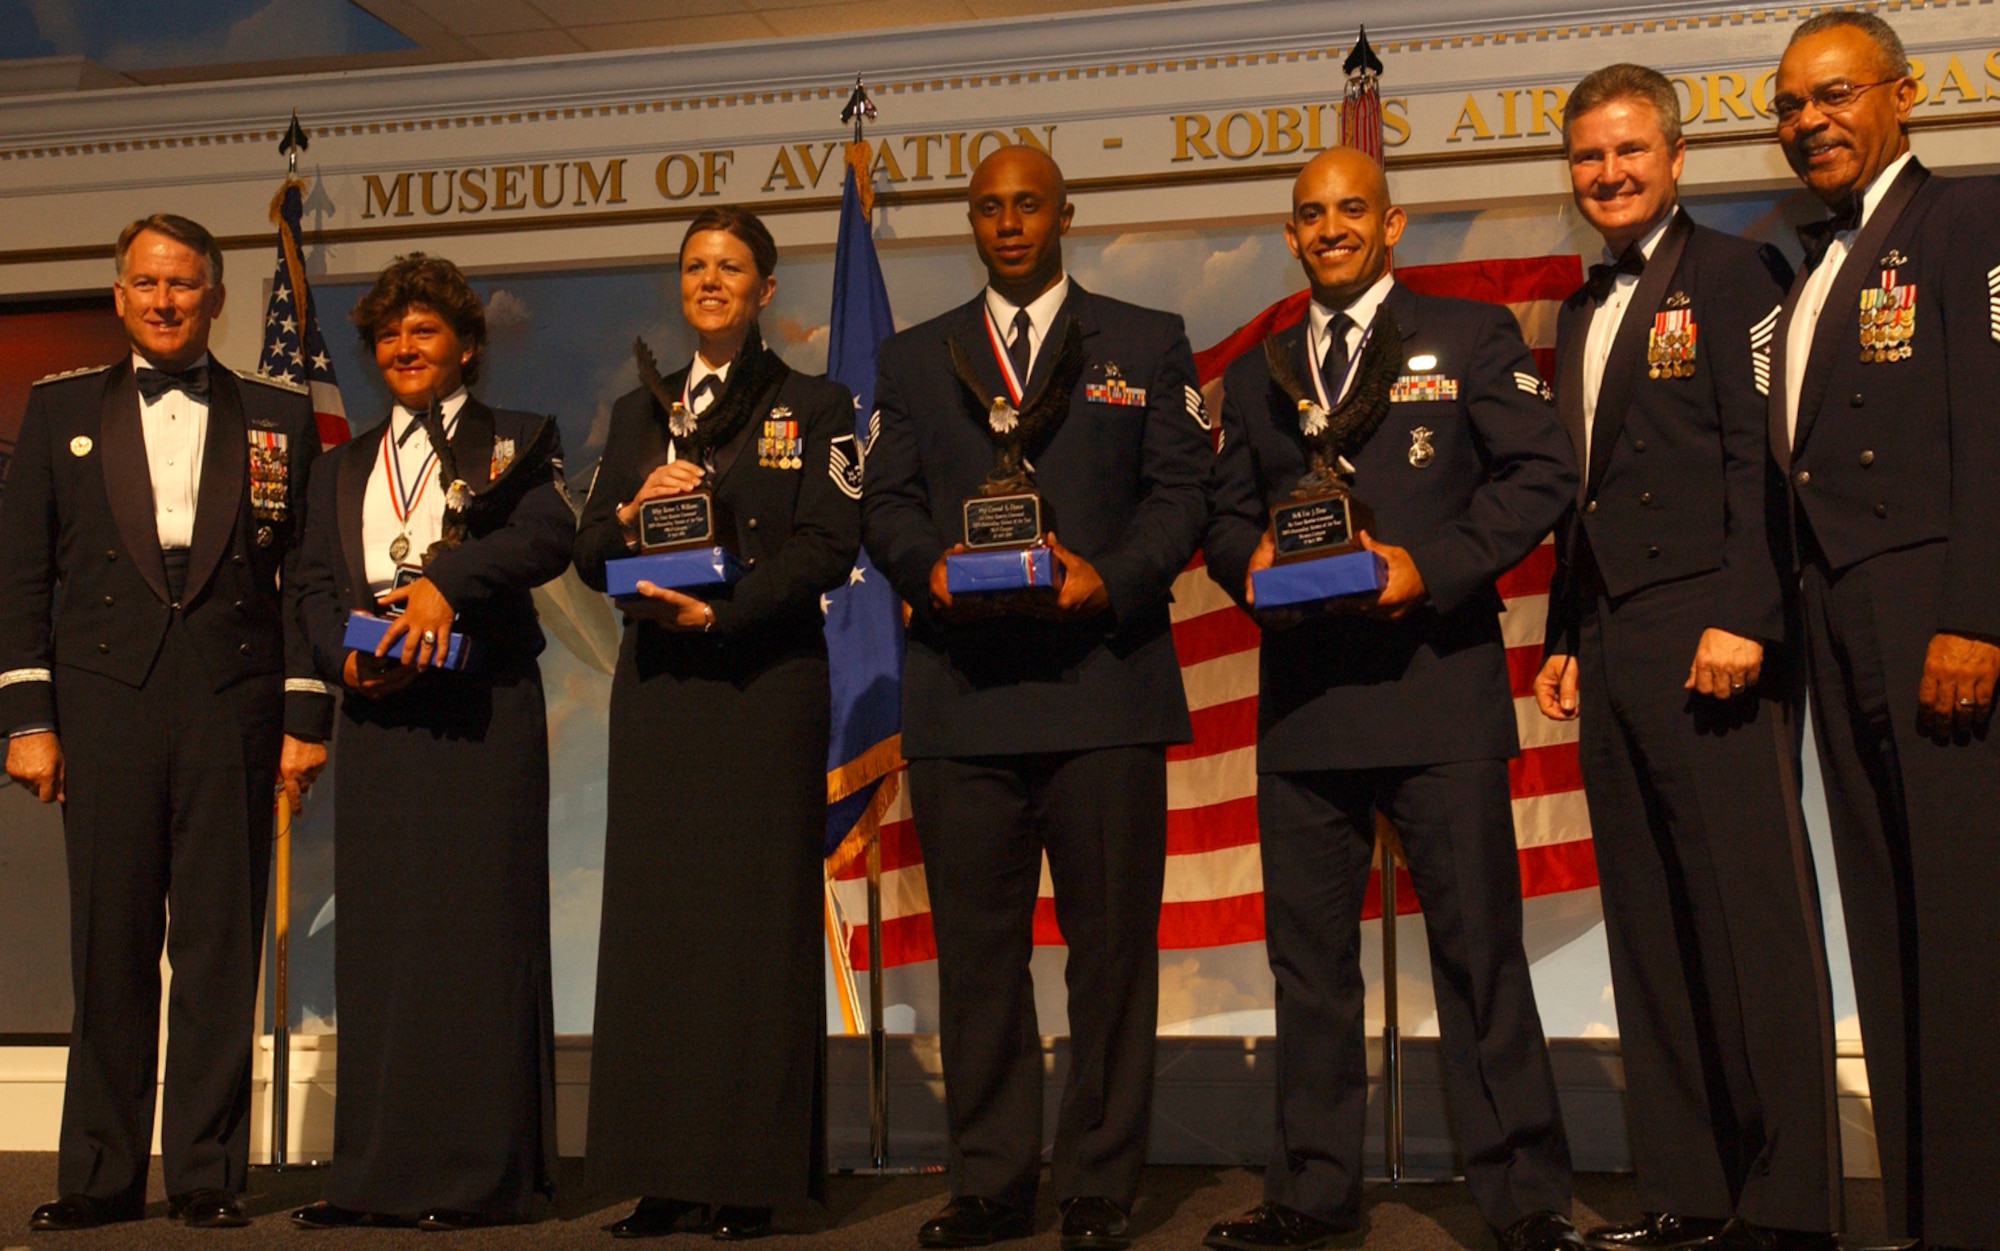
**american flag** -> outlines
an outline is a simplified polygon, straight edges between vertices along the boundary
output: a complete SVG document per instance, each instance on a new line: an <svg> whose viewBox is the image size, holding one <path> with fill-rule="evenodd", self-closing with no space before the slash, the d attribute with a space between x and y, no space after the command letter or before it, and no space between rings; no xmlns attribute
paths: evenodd
<svg viewBox="0 0 2000 1251"><path fill-rule="evenodd" d="M1263 940L1262 876L1255 808L1255 741L1259 631L1210 578L1197 560L1174 582L1173 633L1194 727L1194 742L1168 749L1168 858L1158 941L1165 950L1199 948ZM1523 752L1509 767L1523 895L1532 896L1596 886L1597 876L1577 756L1575 724L1548 721L1535 708L1530 685L1539 663L1554 555L1546 543L1498 581L1505 606L1501 623ZM1583 280L1577 256L1550 256L1397 268L1396 280L1421 293L1459 296L1506 304L1516 317L1545 377L1552 373L1555 321L1560 301ZM886 967L936 958L928 895L904 787L881 818L883 957ZM1272 306L1195 359L1212 411L1219 411L1221 377L1230 360L1302 317L1309 295L1303 291ZM833 887L847 916L866 915L865 869L857 862L837 872ZM1044 868L1035 921L1035 943L1060 946L1049 877ZM847 935L853 968L866 968L870 957L865 926L853 926ZM1418 904L1406 872L1397 873L1398 912L1416 911ZM1379 916L1378 884L1372 882L1364 916Z"/></svg>
<svg viewBox="0 0 2000 1251"><path fill-rule="evenodd" d="M267 314L259 372L309 387L322 447L327 449L350 438L350 430L330 359L319 326L298 243L302 212L302 186L295 180L287 180L274 203L272 217L278 228L276 266Z"/></svg>

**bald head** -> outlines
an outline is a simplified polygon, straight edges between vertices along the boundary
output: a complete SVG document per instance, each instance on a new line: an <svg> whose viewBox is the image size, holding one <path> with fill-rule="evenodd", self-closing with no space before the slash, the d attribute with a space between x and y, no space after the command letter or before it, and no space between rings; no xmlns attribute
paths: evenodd
<svg viewBox="0 0 2000 1251"><path fill-rule="evenodd" d="M1388 268L1389 254L1407 224L1403 210L1393 205L1384 171L1372 158L1352 147L1330 147L1311 159L1294 181L1291 218L1284 227L1288 246L1305 270L1317 300L1331 308L1344 308L1382 277Z"/></svg>
<svg viewBox="0 0 2000 1251"><path fill-rule="evenodd" d="M994 290L1016 305L1025 305L1060 281L1062 276L1061 237L1069 228L1073 212L1060 168L1047 153L1029 145L1008 145L986 157L972 174L968 198L968 214L979 252Z"/></svg>

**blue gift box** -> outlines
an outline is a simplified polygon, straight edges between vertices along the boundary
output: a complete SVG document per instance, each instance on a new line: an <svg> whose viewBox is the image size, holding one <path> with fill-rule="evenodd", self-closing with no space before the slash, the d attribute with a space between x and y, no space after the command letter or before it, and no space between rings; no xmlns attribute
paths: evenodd
<svg viewBox="0 0 2000 1251"><path fill-rule="evenodd" d="M1273 566L1251 574L1255 607L1260 610L1310 605L1343 597L1376 594L1387 584L1386 561L1377 554L1366 550Z"/></svg>
<svg viewBox="0 0 2000 1251"><path fill-rule="evenodd" d="M996 593L1038 589L1051 589L1057 586L1057 571L1050 549L1044 546L1026 548L954 554L946 557L947 590L951 595Z"/></svg>
<svg viewBox="0 0 2000 1251"><path fill-rule="evenodd" d="M347 649L373 654L392 623L391 619L356 610L351 612L343 637L343 644ZM471 660L474 648L462 632L448 632L444 640L445 658L433 666L463 671ZM390 656L401 656L401 639L391 647Z"/></svg>
<svg viewBox="0 0 2000 1251"><path fill-rule="evenodd" d="M655 553L609 560L606 564L606 592L615 598L638 595L637 583L643 580L663 588L686 591L729 585L741 579L748 570L734 555L721 546Z"/></svg>

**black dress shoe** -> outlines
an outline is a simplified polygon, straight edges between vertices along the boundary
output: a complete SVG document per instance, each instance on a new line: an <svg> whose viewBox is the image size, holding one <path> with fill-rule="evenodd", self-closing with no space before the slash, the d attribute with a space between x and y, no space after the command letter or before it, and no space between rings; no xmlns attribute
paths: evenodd
<svg viewBox="0 0 2000 1251"><path fill-rule="evenodd" d="M642 1196L631 1214L603 1228L615 1238L630 1239L664 1237L680 1229L689 1216L695 1217L692 1228L706 1227L709 1221L709 1207L704 1204Z"/></svg>
<svg viewBox="0 0 2000 1251"><path fill-rule="evenodd" d="M753 1207L730 1205L721 1205L708 1229L714 1239L724 1241L750 1240L765 1237L772 1233L772 1209L765 1207Z"/></svg>
<svg viewBox="0 0 2000 1251"><path fill-rule="evenodd" d="M1715 1236L1704 1251L1840 1251L1841 1245L1837 1235L1827 1232L1789 1230L1760 1226L1739 1217L1731 1220Z"/></svg>
<svg viewBox="0 0 2000 1251"><path fill-rule="evenodd" d="M238 1228L247 1226L250 1222L236 1195L219 1189L201 1189L181 1195L169 1197L168 1214L170 1218L182 1220L187 1226L195 1228Z"/></svg>
<svg viewBox="0 0 2000 1251"><path fill-rule="evenodd" d="M1127 1212L1114 1201L1100 1197L1077 1197L1062 1202L1061 1245L1064 1251L1123 1251L1130 1245Z"/></svg>
<svg viewBox="0 0 2000 1251"><path fill-rule="evenodd" d="M447 1209L434 1209L424 1213L416 1220L416 1228L428 1232L450 1232L513 1223L503 1218L498 1218L476 1213Z"/></svg>
<svg viewBox="0 0 2000 1251"><path fill-rule="evenodd" d="M344 1208L322 1200L313 1204L294 1210L289 1214L292 1222L300 1228L313 1229L354 1228L360 1227L379 1228L405 1225L409 1222L388 1215Z"/></svg>
<svg viewBox="0 0 2000 1251"><path fill-rule="evenodd" d="M1503 1251L1587 1251L1584 1240L1567 1217L1554 1211L1530 1213L1498 1233Z"/></svg>
<svg viewBox="0 0 2000 1251"><path fill-rule="evenodd" d="M1264 1203L1241 1216L1211 1225L1203 1242L1203 1246L1221 1251L1302 1251L1325 1246L1330 1240L1353 1231L1280 1204Z"/></svg>
<svg viewBox="0 0 2000 1251"><path fill-rule="evenodd" d="M960 1248L986 1246L998 1241L1027 1237L1032 1229L1032 1215L1027 1210L986 1198L973 1196L954 1197L940 1213L922 1226L918 1235L919 1246L930 1248Z"/></svg>
<svg viewBox="0 0 2000 1251"><path fill-rule="evenodd" d="M71 1194L37 1207L31 1215L29 1228L38 1232L56 1232L93 1228L108 1224L138 1220L143 1216L143 1209L136 1205L94 1198L83 1194Z"/></svg>
<svg viewBox="0 0 2000 1251"><path fill-rule="evenodd" d="M1600 1251L1683 1251L1706 1246L1728 1223L1723 1219L1691 1217L1664 1212L1647 1214L1638 1220L1630 1223L1601 1226L1584 1234L1585 1244Z"/></svg>

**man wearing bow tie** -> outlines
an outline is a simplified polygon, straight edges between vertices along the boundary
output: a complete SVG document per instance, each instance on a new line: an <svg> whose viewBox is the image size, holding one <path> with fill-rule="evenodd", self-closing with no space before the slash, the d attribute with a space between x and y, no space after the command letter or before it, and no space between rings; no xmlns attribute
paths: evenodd
<svg viewBox="0 0 2000 1251"><path fill-rule="evenodd" d="M1223 1251L1318 1247L1359 1227L1364 1113L1368 1102L1359 929L1380 812L1396 825L1426 923L1451 1119L1469 1190L1504 1251L1579 1251L1570 1219L1570 1158L1524 949L1508 759L1520 752L1495 580L1542 542L1576 491L1572 454L1513 316L1493 304L1421 295L1394 280L1389 256L1406 223L1379 166L1354 148L1330 147L1296 177L1285 235L1313 290L1309 316L1229 366L1205 551L1210 576L1238 602L1255 609L1252 575L1275 562L1271 516L1307 471L1308 428L1362 387L1357 371L1381 387L1379 423L1351 453L1353 493L1375 516L1360 538L1387 563L1386 585L1367 611L1323 614L1300 623L1267 619L1260 661L1257 766L1267 945L1277 988L1277 1127L1260 1206L1210 1228L1205 1245ZM1370 343L1387 343L1401 341L1384 377L1368 367Z"/></svg>
<svg viewBox="0 0 2000 1251"><path fill-rule="evenodd" d="M1780 570L1769 541L1770 462L1764 431L1773 328L1790 271L1777 251L1696 225L1676 204L1684 152L1673 85L1656 71L1627 63L1590 73L1567 98L1564 134L1576 205L1605 238L1605 260L1564 304L1557 329L1558 405L1585 476L1559 535L1544 665L1534 685L1539 709L1553 721L1580 720L1580 756L1602 890L1642 1219L1585 1235L1606 1251L1658 1251L1694 1247L1833 1251L1840 1213L1830 998L1813 866L1798 806L1793 675Z"/></svg>
<svg viewBox="0 0 2000 1251"><path fill-rule="evenodd" d="M7 733L7 774L45 802L63 802L69 876L74 1007L55 1200L32 1214L35 1230L73 1229L138 1218L143 1208L154 1118L162 945L173 969L161 1136L170 1213L194 1226L241 1226L248 1143L251 1047L276 785L281 775L294 804L323 763L333 707L293 619L290 569L318 438L304 389L226 370L207 354L209 331L224 302L221 250L201 225L170 214L135 221L118 239L115 304L133 349L128 360L43 381L32 391L0 505L0 731Z"/></svg>
<svg viewBox="0 0 2000 1251"><path fill-rule="evenodd" d="M1832 10L1797 26L1779 65L1771 100L1786 161L1834 216L1808 230L1808 270L1792 288L1778 322L1769 414L1770 444L1789 491L1814 718L1849 942L1891 1235L1940 1247L2000 1249L2000 923L2000 737L1990 719L2000 664L2000 214L2000 182L1932 176L1911 152L1905 127L1920 90L1896 32L1876 15Z"/></svg>

